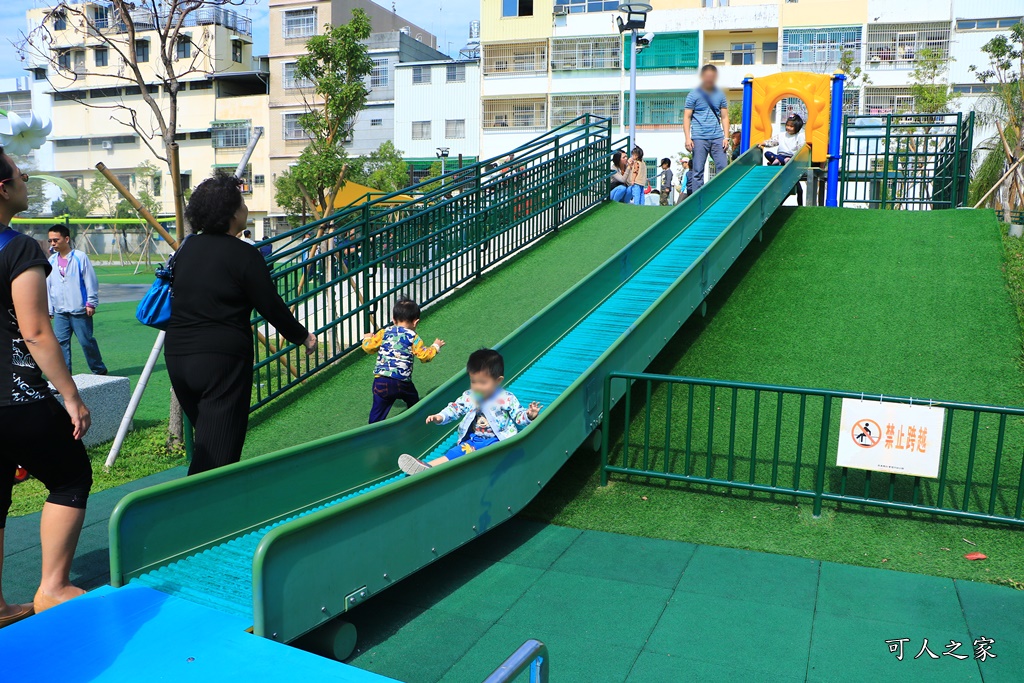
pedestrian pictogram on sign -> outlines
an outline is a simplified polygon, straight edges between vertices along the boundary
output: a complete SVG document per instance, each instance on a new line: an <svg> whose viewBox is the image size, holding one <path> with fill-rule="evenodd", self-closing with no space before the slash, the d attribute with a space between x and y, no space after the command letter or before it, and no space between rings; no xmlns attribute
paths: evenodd
<svg viewBox="0 0 1024 683"><path fill-rule="evenodd" d="M851 431L852 438L855 444L863 448L870 448L875 446L881 441L882 431L878 423L870 419L860 419L854 425Z"/></svg>

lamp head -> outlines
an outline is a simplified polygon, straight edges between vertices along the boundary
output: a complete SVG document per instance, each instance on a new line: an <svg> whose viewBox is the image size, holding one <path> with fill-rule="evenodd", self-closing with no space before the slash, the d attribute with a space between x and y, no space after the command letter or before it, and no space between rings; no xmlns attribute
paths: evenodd
<svg viewBox="0 0 1024 683"><path fill-rule="evenodd" d="M619 5L618 10L625 15L625 20L621 17L617 17L617 24L620 31L644 29L646 23L646 14L652 10L652 6L646 3L638 2L625 2Z"/></svg>

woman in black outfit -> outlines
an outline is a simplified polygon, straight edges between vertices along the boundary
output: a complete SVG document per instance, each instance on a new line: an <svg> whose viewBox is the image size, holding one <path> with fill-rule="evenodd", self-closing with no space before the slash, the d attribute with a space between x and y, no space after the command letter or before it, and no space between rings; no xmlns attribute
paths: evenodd
<svg viewBox="0 0 1024 683"><path fill-rule="evenodd" d="M237 178L219 174L196 186L184 214L194 233L179 248L174 264L173 305L165 342L166 363L173 390L195 430L194 451L188 475L238 462L244 445L252 390L253 334L250 321L254 307L289 342L305 345L308 354L316 348L316 337L295 319L277 292L262 254L236 236L245 228L248 213Z"/></svg>
<svg viewBox="0 0 1024 683"><path fill-rule="evenodd" d="M45 280L51 268L37 241L8 227L14 215L28 208L28 177L0 147L0 574L3 567L4 528L11 501L16 466L21 465L49 490L40 518L42 577L32 604L8 604L0 593L0 628L85 593L70 582L70 571L85 514L86 505L92 481L92 468L80 438L86 433L92 420L71 376L50 323ZM64 398L63 408L49 391L44 373Z"/></svg>

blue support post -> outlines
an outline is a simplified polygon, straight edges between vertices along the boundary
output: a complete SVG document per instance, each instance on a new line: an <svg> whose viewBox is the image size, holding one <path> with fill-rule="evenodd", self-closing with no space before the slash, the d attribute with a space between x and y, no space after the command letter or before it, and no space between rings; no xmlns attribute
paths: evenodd
<svg viewBox="0 0 1024 683"><path fill-rule="evenodd" d="M741 153L746 152L750 147L752 112L752 94L753 76L748 74L743 80L743 94L742 105L741 128L741 140L740 145Z"/></svg>
<svg viewBox="0 0 1024 683"><path fill-rule="evenodd" d="M832 77L830 122L826 190L826 206L837 207L838 203L839 164L841 156L842 119L843 115L843 98L845 75L841 72L836 72Z"/></svg>

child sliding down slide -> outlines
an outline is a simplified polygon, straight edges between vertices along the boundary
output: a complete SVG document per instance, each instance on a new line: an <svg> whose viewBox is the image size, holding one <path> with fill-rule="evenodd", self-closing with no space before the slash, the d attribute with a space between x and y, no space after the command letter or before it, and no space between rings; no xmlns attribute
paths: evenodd
<svg viewBox="0 0 1024 683"><path fill-rule="evenodd" d="M462 418L458 430L458 443L444 455L428 463L407 454L401 455L398 460L399 468L408 475L415 474L491 445L514 435L537 417L541 408L540 403L532 402L525 410L520 404L516 397L501 386L504 379L504 365L502 355L491 349L480 349L470 354L467 365L471 388L439 413L426 417L426 423L446 424Z"/></svg>

